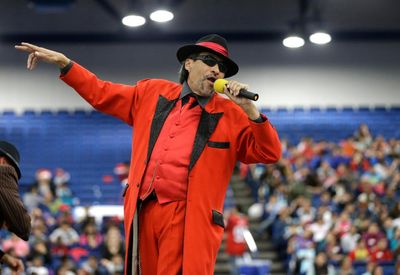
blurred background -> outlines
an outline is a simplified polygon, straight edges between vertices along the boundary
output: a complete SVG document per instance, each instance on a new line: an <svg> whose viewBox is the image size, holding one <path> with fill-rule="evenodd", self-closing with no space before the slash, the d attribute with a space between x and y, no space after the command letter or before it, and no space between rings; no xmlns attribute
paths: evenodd
<svg viewBox="0 0 400 275"><path fill-rule="evenodd" d="M280 0L204 0L200 1L176 0L1 0L0 8L0 139L14 143L20 150L23 176L20 185L21 193L34 218L35 229L32 238L22 251L16 252L33 271L43 267L52 275L65 271L110 274L119 274L123 255L121 223L122 215L122 194L129 165L132 128L113 118L97 113L73 91L58 79L59 69L42 63L32 72L26 70L26 55L13 49L15 44L28 42L59 51L94 72L100 78L120 83L133 84L142 78L162 78L177 81L179 66L175 51L182 45L192 43L202 36L211 33L217 33L228 39L231 58L239 64L241 70L233 79L250 84L250 90L259 93L260 97L256 104L269 118L277 129L283 142L284 155L278 164L246 166L238 163L226 201L226 221L235 214L246 221L239 224L243 230L233 230L238 219L232 218L226 238L234 238L231 231L243 233L235 238L243 247L235 252L225 240L218 256L215 274L228 274L238 269L241 274L321 274L352 271L356 274L395 274L400 240L399 198L400 112L400 2L393 0ZM69 243L62 243L53 232L67 223L79 236ZM17 241L7 235L2 247L15 250ZM108 234L117 240L108 247Z"/></svg>

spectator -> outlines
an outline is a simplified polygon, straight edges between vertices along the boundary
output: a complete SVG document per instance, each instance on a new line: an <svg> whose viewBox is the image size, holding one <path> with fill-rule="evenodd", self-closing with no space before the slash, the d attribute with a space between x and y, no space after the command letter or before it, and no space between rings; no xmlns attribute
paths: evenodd
<svg viewBox="0 0 400 275"><path fill-rule="evenodd" d="M125 251L122 237L121 232L118 227L114 226L110 226L112 227L109 227L105 235L104 240L102 247L102 257L106 259L111 260L113 256L118 255L124 255Z"/></svg>
<svg viewBox="0 0 400 275"><path fill-rule="evenodd" d="M240 258L247 250L247 244L245 238L245 231L248 230L248 221L247 217L242 214L239 210L239 206L235 206L237 207L232 208L231 212L228 218L226 228L226 252L230 259L231 270L231 274L234 275L238 274L238 268L236 263L238 258Z"/></svg>
<svg viewBox="0 0 400 275"><path fill-rule="evenodd" d="M356 274L353 268L351 259L348 257L344 257L341 261L340 266L338 270L338 275L354 275Z"/></svg>
<svg viewBox="0 0 400 275"><path fill-rule="evenodd" d="M322 215L318 215L315 222L311 223L311 224L308 228L313 234L313 241L317 244L317 248L318 246L326 237L329 231L331 226L329 223L325 222Z"/></svg>
<svg viewBox="0 0 400 275"><path fill-rule="evenodd" d="M313 208L310 199L306 198L305 198L301 200L300 199L299 207L296 211L296 216L299 217L301 223L308 223L313 221L316 215L316 211L314 207Z"/></svg>
<svg viewBox="0 0 400 275"><path fill-rule="evenodd" d="M55 196L55 186L53 181L52 180L52 174L50 170L48 169L42 168L44 169L38 169L36 172L36 180L35 184L37 187L40 195L44 197L46 197L49 193L53 196Z"/></svg>
<svg viewBox="0 0 400 275"><path fill-rule="evenodd" d="M43 275L48 275L49 273L49 269L44 265L44 261L42 257L40 256L34 256L32 260L31 265L27 268L27 272L28 274Z"/></svg>
<svg viewBox="0 0 400 275"><path fill-rule="evenodd" d="M376 262L391 262L393 259L393 255L391 251L390 251L388 247L388 243L386 238L383 238L378 241L378 242L371 250L371 258L370 256L371 261Z"/></svg>
<svg viewBox="0 0 400 275"><path fill-rule="evenodd" d="M326 254L323 252L319 252L316 256L314 261L314 265L307 271L306 275L333 275L334 273L334 267L328 263L328 259Z"/></svg>
<svg viewBox="0 0 400 275"><path fill-rule="evenodd" d="M278 215L278 214L283 208L287 207L287 202L285 198L283 197L279 197L275 194L271 194L271 195L268 202L265 206L265 217L263 221L261 222L257 231L260 235L263 234L276 219Z"/></svg>
<svg viewBox="0 0 400 275"><path fill-rule="evenodd" d="M340 238L345 234L349 232L352 226L352 224L349 215L345 211L341 213L337 221L336 222L334 229L335 234Z"/></svg>
<svg viewBox="0 0 400 275"><path fill-rule="evenodd" d="M49 238L52 243L62 244L63 245L69 247L79 242L79 236L76 230L72 228L70 224L66 221L61 221L60 226L57 228L50 234Z"/></svg>
<svg viewBox="0 0 400 275"><path fill-rule="evenodd" d="M356 248L358 240L360 240L361 236L358 232L356 226L352 225L350 229L350 231L345 233L341 236L340 241L341 248L344 254L347 254L354 250Z"/></svg>
<svg viewBox="0 0 400 275"><path fill-rule="evenodd" d="M117 254L113 256L112 256L111 260L103 259L102 258L101 264L106 268L108 273L110 274L117 275L123 275L124 263L122 255Z"/></svg>
<svg viewBox="0 0 400 275"><path fill-rule="evenodd" d="M370 249L376 245L379 241L385 237L384 233L380 230L378 224L376 223L372 223L368 229L368 231L362 235L362 237L366 244L368 249Z"/></svg>
<svg viewBox="0 0 400 275"><path fill-rule="evenodd" d="M78 273L79 274L96 275L100 275L102 272L102 268L99 263L97 258L94 256L89 256L87 260L83 262L81 268L79 268Z"/></svg>
<svg viewBox="0 0 400 275"><path fill-rule="evenodd" d="M97 230L96 224L92 222L86 224L83 229L83 233L80 236L79 244L82 246L89 248L90 250L94 250L98 248L99 248L102 243L103 239L101 235Z"/></svg>
<svg viewBox="0 0 400 275"><path fill-rule="evenodd" d="M33 243L32 242L30 253L28 257L27 256L27 260L33 262L35 258L40 258L44 264L50 266L52 263L52 258L49 243L43 240L38 240Z"/></svg>
<svg viewBox="0 0 400 275"><path fill-rule="evenodd" d="M365 240L359 239L357 242L356 246L349 254L349 258L353 261L361 261L365 262L369 259L370 255L369 251L364 241Z"/></svg>
<svg viewBox="0 0 400 275"><path fill-rule="evenodd" d="M24 194L23 196L23 200L24 204L27 208L28 211L31 212L40 205L43 201L43 197L39 194L37 185L31 185L29 191Z"/></svg>

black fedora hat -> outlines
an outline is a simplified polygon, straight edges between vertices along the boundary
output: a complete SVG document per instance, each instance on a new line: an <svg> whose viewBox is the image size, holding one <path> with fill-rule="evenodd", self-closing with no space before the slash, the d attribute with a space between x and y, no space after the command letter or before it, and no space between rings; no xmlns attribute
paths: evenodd
<svg viewBox="0 0 400 275"><path fill-rule="evenodd" d="M3 156L7 158L11 163L11 164L15 169L18 175L19 180L21 177L21 172L19 166L20 156L18 151L16 147L10 143L5 141L0 141L0 156Z"/></svg>
<svg viewBox="0 0 400 275"><path fill-rule="evenodd" d="M177 57L179 62L183 62L186 58L195 53L205 52L209 52L214 54L221 58L227 67L227 72L225 73L225 77L229 77L234 75L238 72L239 68L235 62L229 58L229 54L226 39L221 36L217 34L210 34L201 38L194 44L189 45L185 45L179 48L177 52Z"/></svg>

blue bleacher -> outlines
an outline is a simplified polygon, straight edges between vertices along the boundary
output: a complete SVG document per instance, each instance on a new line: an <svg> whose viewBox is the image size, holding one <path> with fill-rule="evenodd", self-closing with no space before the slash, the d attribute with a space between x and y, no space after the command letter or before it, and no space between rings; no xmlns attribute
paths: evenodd
<svg viewBox="0 0 400 275"><path fill-rule="evenodd" d="M130 160L132 128L115 118L95 111L75 110L77 111L61 110L54 112L44 110L40 112L29 110L20 115L10 111L3 111L0 115L0 139L8 140L16 144L20 150L22 155L21 164L23 175L21 186L27 186L33 182L35 173L38 168L45 168L54 169L60 166L71 173L71 189L81 200L82 204L99 203L121 203L121 187L115 178L113 183L105 184L101 181L104 175L112 175L116 163ZM354 108L339 109L332 107L321 109L315 106L309 110L297 107L292 110L286 108L270 109L262 109L272 123L276 127L281 138L287 138L291 144L296 144L303 136L308 136L316 140L324 140L337 142L352 135L361 123L367 123L374 135L380 134L388 138L400 138L400 106L394 106L389 108L380 107L360 109ZM93 186L100 186L101 196L96 196Z"/></svg>
<svg viewBox="0 0 400 275"><path fill-rule="evenodd" d="M388 138L400 138L400 107L396 106L388 108L382 106L378 106L374 108L366 107L355 108L351 107L346 107L339 109L331 106L322 111L316 107L311 108L309 112L300 110L302 108L296 108L291 112L284 108L280 108L267 112L262 108L262 112L267 115L272 123L277 129L281 137L286 137L292 144L296 143L304 136L308 136L318 140L338 141L347 137L351 136L361 123L367 123L374 135L382 135Z"/></svg>

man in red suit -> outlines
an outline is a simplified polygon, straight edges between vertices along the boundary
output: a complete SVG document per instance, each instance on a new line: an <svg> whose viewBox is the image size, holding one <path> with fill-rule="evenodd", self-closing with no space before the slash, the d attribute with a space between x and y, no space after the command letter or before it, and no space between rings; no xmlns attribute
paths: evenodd
<svg viewBox="0 0 400 275"><path fill-rule="evenodd" d="M194 44L181 46L176 53L181 66L180 83L157 79L143 79L133 86L112 83L98 79L95 75L60 53L23 42L15 48L29 53L27 69L33 69L39 60L58 65L61 70L61 79L73 88L97 110L114 116L134 127L130 171L124 197L124 222L127 246L125 269L127 274L136 274L140 272L145 275L162 274L213 274L214 266L224 229L222 210L226 190L237 160L247 163L274 163L281 157L281 145L275 129L250 100L239 96L239 91L249 86L233 80L226 85L224 92L227 98L215 93L213 87L215 80L233 76L238 72L238 66L229 56L226 39L218 35L213 34L202 37Z"/></svg>

